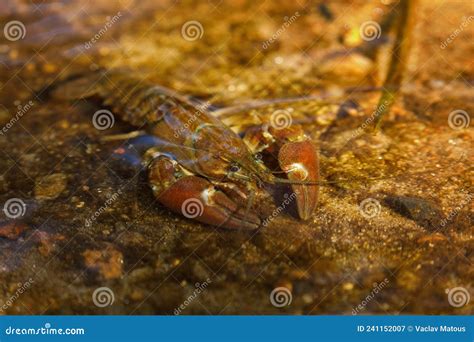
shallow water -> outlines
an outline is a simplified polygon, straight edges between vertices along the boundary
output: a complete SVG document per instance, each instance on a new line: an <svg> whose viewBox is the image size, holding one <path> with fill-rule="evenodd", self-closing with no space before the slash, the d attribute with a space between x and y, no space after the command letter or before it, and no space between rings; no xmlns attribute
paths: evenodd
<svg viewBox="0 0 474 342"><path fill-rule="evenodd" d="M0 122L2 129L0 137L0 202L5 206L11 198L21 200L17 219L3 212L0 239L1 312L8 314L360 314L374 313L473 314L474 306L465 294L474 295L472 173L473 124L457 127L448 115L459 110L467 121L474 113L472 49L472 6L467 2L421 1L404 91L376 136L359 129L368 126L380 93L350 91L355 87L379 87L386 68L388 38L375 60L359 34L361 24L371 20L380 22L389 9L389 2L335 1L324 7L318 2L285 3L240 1L208 2L72 1L54 2L3 1L0 5L1 27L18 20L19 36L13 32L0 34ZM308 223L297 219L290 208L257 233L216 229L172 213L155 200L142 173L136 174L111 156L121 143L100 141L104 135L127 133L135 128L117 118L108 130L95 129L92 118L98 103L55 101L39 95L48 84L101 68L125 68L134 75L211 103L218 109L254 100L326 95L325 101L306 101L260 107L238 115L238 124L269 117L277 108L291 112L295 123L302 123L320 150L322 180L335 182L321 187L318 210ZM461 306L452 304L453 289L460 289L466 300ZM97 289L108 287L106 306L97 303ZM269 201L260 204L270 212L280 205ZM275 302L275 290L282 294L283 306Z"/></svg>

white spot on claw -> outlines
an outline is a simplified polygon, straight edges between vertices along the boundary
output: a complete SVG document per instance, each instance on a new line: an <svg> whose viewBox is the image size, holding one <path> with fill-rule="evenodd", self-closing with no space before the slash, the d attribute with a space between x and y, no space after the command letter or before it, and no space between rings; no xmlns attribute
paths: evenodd
<svg viewBox="0 0 474 342"><path fill-rule="evenodd" d="M285 171L288 173L296 174L300 180L306 180L309 174L308 170L306 168L303 164L299 163L294 163L285 168Z"/></svg>

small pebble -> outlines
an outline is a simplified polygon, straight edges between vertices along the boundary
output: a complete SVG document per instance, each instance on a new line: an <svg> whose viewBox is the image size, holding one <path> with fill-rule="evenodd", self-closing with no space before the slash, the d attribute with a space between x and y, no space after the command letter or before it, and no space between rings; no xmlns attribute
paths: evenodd
<svg viewBox="0 0 474 342"><path fill-rule="evenodd" d="M66 188L67 182L67 175L60 173L52 174L44 177L36 181L34 190L36 199L54 199L58 197Z"/></svg>
<svg viewBox="0 0 474 342"><path fill-rule="evenodd" d="M304 294L302 297L302 299L305 304L309 304L313 302L313 297L309 294Z"/></svg>
<svg viewBox="0 0 474 342"><path fill-rule="evenodd" d="M351 291L354 287L354 284L349 282L348 283L344 283L343 285L343 289L347 291Z"/></svg>
<svg viewBox="0 0 474 342"><path fill-rule="evenodd" d="M18 239L21 234L28 228L26 225L19 222L11 221L3 223L0 226L0 238L6 238L10 240L14 240Z"/></svg>
<svg viewBox="0 0 474 342"><path fill-rule="evenodd" d="M119 278L122 274L123 262L123 256L121 252L117 250L113 247L108 247L101 250L87 250L81 254L83 255L84 261L85 266L90 270L97 272L101 277L108 280L113 279Z"/></svg>

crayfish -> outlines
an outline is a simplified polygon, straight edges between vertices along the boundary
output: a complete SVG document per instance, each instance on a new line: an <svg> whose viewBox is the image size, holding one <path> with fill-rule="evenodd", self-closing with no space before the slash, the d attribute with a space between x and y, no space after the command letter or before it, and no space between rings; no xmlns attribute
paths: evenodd
<svg viewBox="0 0 474 342"><path fill-rule="evenodd" d="M241 136L212 114L208 107L168 89L132 78L122 71L107 70L71 80L51 92L54 97L62 99L80 99L97 98L123 120L147 133L129 142L141 153L142 159L148 170L148 182L155 196L161 204L175 212L204 223L225 228L253 230L260 227L263 219L252 208L256 197L265 185L286 184L292 187L299 217L304 220L310 219L317 205L319 172L318 151L311 139L306 135L300 125L263 125L249 129ZM261 155L272 152L278 162L280 170L276 171L285 174L286 178L278 177L263 161Z"/></svg>

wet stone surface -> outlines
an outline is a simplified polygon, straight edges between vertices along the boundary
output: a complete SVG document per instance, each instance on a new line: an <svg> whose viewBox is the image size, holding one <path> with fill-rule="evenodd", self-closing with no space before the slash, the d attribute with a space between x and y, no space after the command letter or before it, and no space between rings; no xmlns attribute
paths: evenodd
<svg viewBox="0 0 474 342"><path fill-rule="evenodd" d="M82 1L41 5L41 14L27 3L9 0L0 4L1 19L24 21L27 30L24 38L13 42L0 36L0 127L0 206L0 305L13 297L19 285L32 278L32 284L1 314L172 314L186 302L181 314L470 314L474 313L473 136L473 124L455 128L449 120L450 113L459 109L474 116L472 53L466 29L445 50L439 44L462 23L458 19L473 9L465 2L446 4L421 1L412 55L407 69L409 76L400 96L377 134L367 131L380 94L376 91L350 92L350 87L372 87L380 85L386 63L383 48L379 58L374 58L359 36L359 26L366 20L380 21L389 5L360 1L350 3L329 2L327 15L312 5L224 1L215 6L207 2L133 2L87 1L87 13L70 21L70 13L81 13ZM102 131L93 125L93 114L103 107L96 101L65 102L38 97L27 107L32 90L39 90L54 81L100 68L118 68L190 96L211 102L219 108L258 99L277 99L309 95L331 94L325 100L275 104L246 111L230 124L246 125L260 118L267 121L277 109L289 111L295 124L301 123L320 151L321 180L329 182L320 188L319 205L309 221L298 220L292 207L277 216L258 232L230 231L196 223L161 206L154 197L141 167L123 163L122 140L103 141L105 136L128 133L136 129L116 117L112 126ZM193 40L182 37L182 26L193 19L203 25L202 37ZM461 306L450 305L450 290L462 287L472 298ZM271 195L256 204L269 216L280 204ZM121 15L88 49L83 45L120 11ZM114 300L104 305L94 297L95 290L107 288ZM277 289L291 298L291 303L277 303L272 293ZM293 14L297 18L269 44L269 40ZM188 301L198 285L202 290L195 300ZM377 294L363 306L362 302L377 288ZM337 96L345 91L351 95Z"/></svg>

